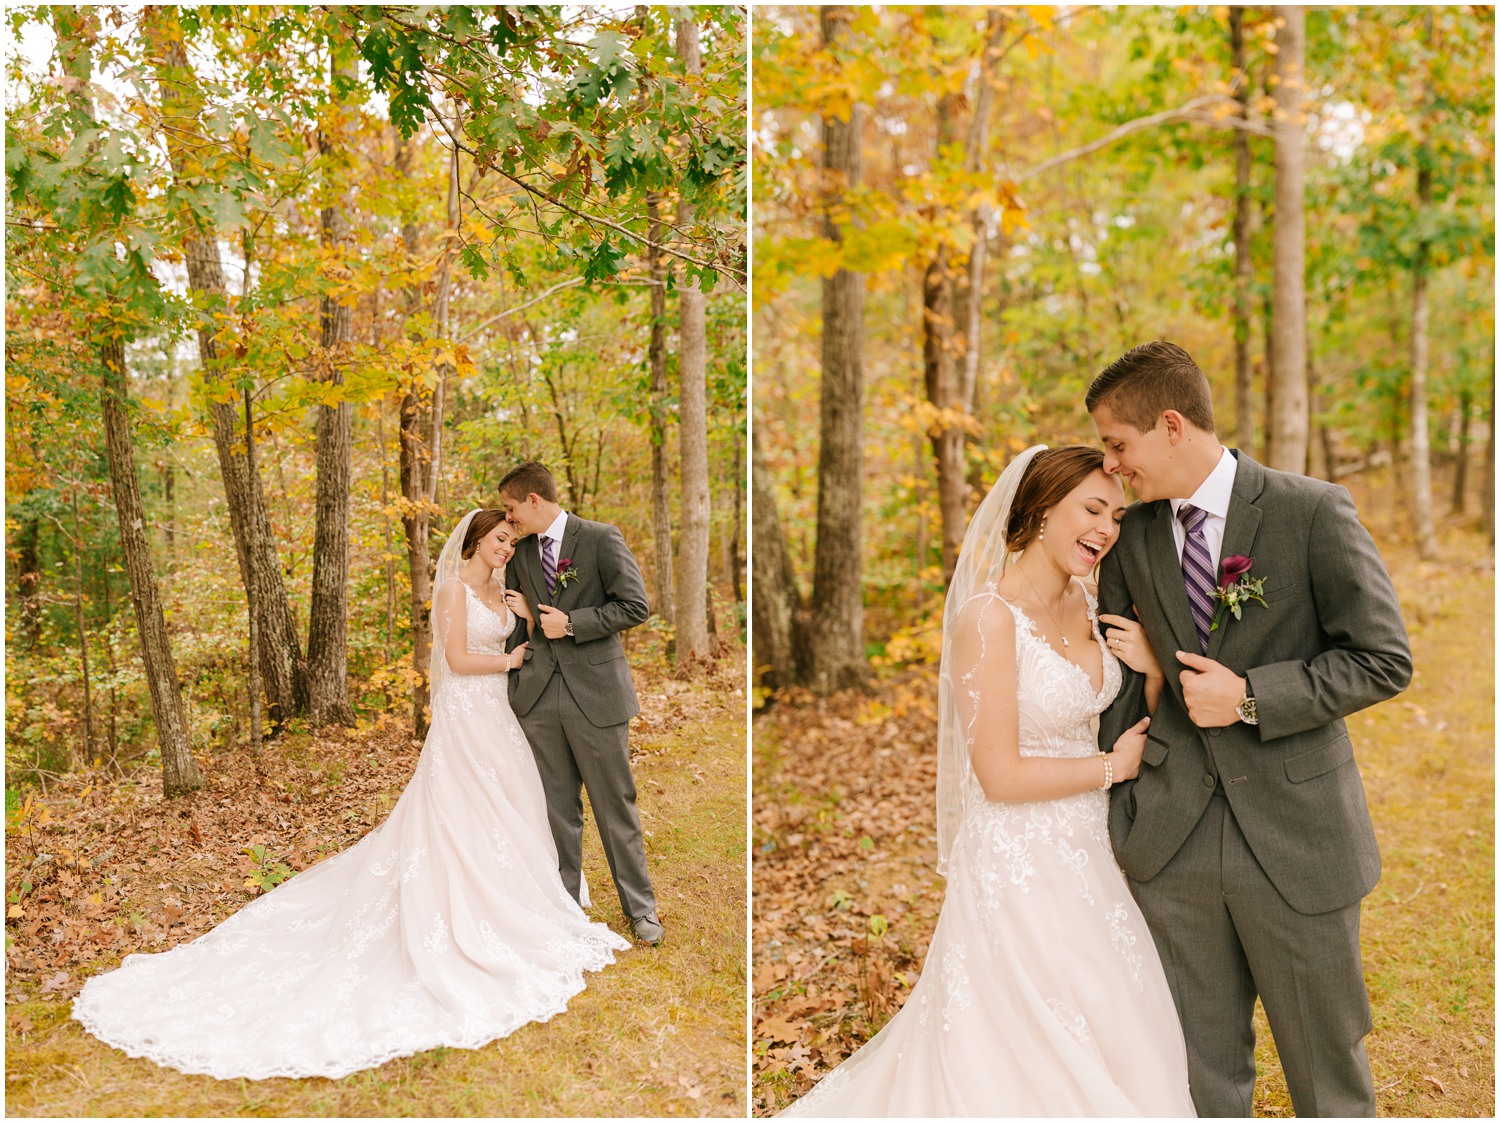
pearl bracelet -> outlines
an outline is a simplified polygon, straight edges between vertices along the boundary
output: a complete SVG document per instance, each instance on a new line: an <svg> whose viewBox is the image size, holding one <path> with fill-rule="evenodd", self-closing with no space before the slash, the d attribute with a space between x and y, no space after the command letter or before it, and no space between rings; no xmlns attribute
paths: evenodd
<svg viewBox="0 0 1500 1123"><path fill-rule="evenodd" d="M1113 762L1108 754L1101 752L1098 754L1104 763L1104 781L1102 785L1102 790L1109 790L1113 785Z"/></svg>

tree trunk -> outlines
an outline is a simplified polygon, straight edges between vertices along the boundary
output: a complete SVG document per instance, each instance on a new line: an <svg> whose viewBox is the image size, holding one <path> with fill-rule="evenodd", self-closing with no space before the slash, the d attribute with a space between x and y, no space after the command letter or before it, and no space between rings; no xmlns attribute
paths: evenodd
<svg viewBox="0 0 1500 1123"><path fill-rule="evenodd" d="M40 639L42 605L40 597L41 572L40 563L40 518L24 510L18 516L19 528L14 540L17 548L17 594L20 606L21 630L28 648L35 648Z"/></svg>
<svg viewBox="0 0 1500 1123"><path fill-rule="evenodd" d="M808 629L809 679L816 692L825 693L861 682L868 667L864 650L862 590L862 372L864 277L842 267L822 282L822 325L817 532L811 612ZM844 191L858 187L861 167L862 106L855 104L847 121L829 118L823 120L824 167L830 190L824 202L823 235L838 246L844 241L837 217ZM844 6L819 9L824 46L833 47L845 36L852 11Z"/></svg>
<svg viewBox="0 0 1500 1123"><path fill-rule="evenodd" d="M733 598L736 603L744 603L741 573L742 563L739 547L743 518L743 486L744 466L742 456L742 428L736 425L732 432L733 454L733 512L731 525L726 540L726 560Z"/></svg>
<svg viewBox="0 0 1500 1123"><path fill-rule="evenodd" d="M398 479L402 495L402 520L408 558L413 671L412 728L415 739L424 739L427 731L430 684L428 678L431 649L431 583L429 475L436 475L437 465L431 455L431 431L433 412L420 374L413 372L404 388L399 409ZM410 179L412 143L396 131L395 169L403 179ZM416 223L406 220L400 229L409 268L416 266L418 231ZM406 314L409 320L417 314L421 305L421 287L415 283L406 290Z"/></svg>
<svg viewBox="0 0 1500 1123"><path fill-rule="evenodd" d="M248 676L247 691L249 699L248 720L252 757L259 758L262 754L261 677L259 673L259 662L256 656L259 646L259 618L256 590L255 560L252 554L248 559L251 569L246 583L249 638ZM255 471L255 451L253 411L250 391L247 386L243 391L246 463L248 471L253 475Z"/></svg>
<svg viewBox="0 0 1500 1123"><path fill-rule="evenodd" d="M352 411L349 401L339 400L337 404L317 406L316 447L315 517L308 647L309 711L313 726L351 725L355 719L347 688L347 617ZM352 305L331 295L322 297L320 312L322 380L336 387L343 384L342 366L352 341ZM321 241L325 248L342 248L349 233L341 209L331 204L321 208ZM330 138L320 132L320 150L326 155L331 146ZM337 76L337 67L330 63L330 78Z"/></svg>
<svg viewBox="0 0 1500 1123"><path fill-rule="evenodd" d="M1277 7L1275 145L1275 219L1273 249L1273 299L1274 413L1270 420L1271 433L1269 467L1299 474L1306 472L1309 428L1309 416L1306 381L1305 226L1304 203L1305 152L1303 115L1305 14L1303 7Z"/></svg>
<svg viewBox="0 0 1500 1123"><path fill-rule="evenodd" d="M652 286L650 295L651 327L649 348L650 390L650 432L652 459L652 510L656 561L654 611L670 625L675 623L673 557L673 545L670 506L670 484L667 461L666 297L666 272L661 251L654 247L665 240L666 229L660 218L660 194L648 194L647 208L652 246L648 247L648 263Z"/></svg>
<svg viewBox="0 0 1500 1123"><path fill-rule="evenodd" d="M679 287L680 305L679 352L679 495L680 509L676 579L674 660L678 665L711 655L704 591L707 587L710 539L710 499L708 475L706 355L706 299L696 278ZM702 69L698 28L689 11L676 22L676 52L689 75L699 75ZM680 201L676 218L679 230L690 230L696 210L691 203Z"/></svg>
<svg viewBox="0 0 1500 1123"><path fill-rule="evenodd" d="M117 684L120 680L112 635L113 606L110 594L111 583L107 578L103 584L106 627L103 634L103 648L109 679L109 706L106 732L110 765L118 772L118 752L119 746L118 731L119 709Z"/></svg>
<svg viewBox="0 0 1500 1123"><path fill-rule="evenodd" d="M1411 369L1409 446L1410 450L1412 501L1419 554L1423 560L1437 560L1438 550L1433 514L1427 392L1429 348L1429 314L1427 293L1430 264L1431 239L1423 235L1418 242L1412 268L1410 352ZM1424 139L1417 149L1417 215L1426 215L1430 209L1432 196L1432 155L1429 142ZM1423 16L1424 38L1429 51L1432 45L1433 14L1428 8Z"/></svg>
<svg viewBox="0 0 1500 1123"><path fill-rule="evenodd" d="M1312 429L1308 430L1308 474L1321 480L1334 481L1334 464L1328 455L1328 426L1321 424L1317 428L1317 440ZM1319 368L1317 364L1317 347L1308 345L1308 420L1323 412L1323 388L1319 380Z"/></svg>
<svg viewBox="0 0 1500 1123"><path fill-rule="evenodd" d="M209 406L213 435L240 572L247 591L252 571L258 586L253 595L260 613L259 646L261 669L272 725L278 729L289 717L305 712L308 702L306 674L295 617L287 593L264 492L258 473L247 467L233 401L212 400ZM182 40L168 37L157 22L161 9L148 9L147 20L159 52L157 70L164 111L178 120L178 127L165 133L169 156L178 181L197 173L192 150L184 141L189 122L197 123L203 106ZM183 243L190 289L206 311L227 309L227 292L215 230L201 227L198 234ZM216 338L217 326L205 315L197 332L200 363L205 381L212 387L226 377Z"/></svg>
<svg viewBox="0 0 1500 1123"><path fill-rule="evenodd" d="M101 401L111 483L144 664L162 759L164 795L171 797L201 788L203 782L191 749L177 674L165 623L149 545L126 403L129 398L124 343L117 335L100 344L101 371Z"/></svg>
<svg viewBox="0 0 1500 1123"><path fill-rule="evenodd" d="M969 490L964 462L981 352L981 307L988 242L988 216L984 208L975 208L968 216L972 242L965 266L964 284L959 285L947 249L940 249L924 276L924 373L928 401L938 411L929 433L936 467L941 530L942 562L945 582L952 578L967 521ZM972 176L983 170L990 109L993 101L992 69L1000 56L1007 20L993 10L987 17L988 33L978 61L977 83L964 143L964 171ZM939 99L937 110L936 151L939 155L952 141L961 98L955 93Z"/></svg>
<svg viewBox="0 0 1500 1123"><path fill-rule="evenodd" d="M1492 343L1492 360L1490 364L1490 390L1488 424L1489 430L1486 445L1486 469L1484 475L1483 527L1490 546L1494 546L1496 541L1495 526L1496 519L1495 515L1496 435L1497 422L1496 403L1496 360L1494 348Z"/></svg>
<svg viewBox="0 0 1500 1123"><path fill-rule="evenodd" d="M113 321L94 324L99 341L101 410L111 487L147 682L162 761L164 796L173 797L202 787L203 780L192 754L178 679L165 622L151 554L129 419L129 388L124 341ZM95 118L88 90L93 66L82 37L77 35L80 9L57 8L53 10L61 50L68 50L63 66L76 83L70 96L80 116L92 124Z"/></svg>
<svg viewBox="0 0 1500 1123"><path fill-rule="evenodd" d="M1254 399L1253 371L1250 352L1251 340L1250 286L1252 281L1250 180L1251 162L1248 131L1238 128L1234 133L1236 184L1232 239L1235 247L1233 321L1235 355L1236 445L1250 455L1255 450ZM1239 117L1248 122L1250 118L1250 89L1243 30L1243 7L1230 7L1229 18L1233 69L1237 85L1235 95L1239 105Z"/></svg>
<svg viewBox="0 0 1500 1123"><path fill-rule="evenodd" d="M924 391L935 413L928 430L937 481L941 552L945 581L952 576L962 538L966 512L966 486L963 476L964 431L954 417L960 407L955 368L955 280L948 247L941 244L923 274L923 357ZM952 142L960 95L956 92L943 95L937 102L934 153L935 165Z"/></svg>
<svg viewBox="0 0 1500 1123"><path fill-rule="evenodd" d="M928 400L937 412L928 432L936 469L940 516L942 561L945 581L952 577L965 525L968 506L963 454L965 430L957 415L962 408L956 384L954 328L954 280L946 249L942 249L928 265L923 278L924 357L924 383Z"/></svg>
<svg viewBox="0 0 1500 1123"><path fill-rule="evenodd" d="M93 758L95 741L91 680L84 602L83 538L81 534L78 501L78 484L76 480L71 490L71 507L73 530L73 547L75 566L75 594L74 599L75 621L79 639L81 677L84 705L84 745L82 760L86 763ZM106 571L106 585L109 576Z"/></svg>
<svg viewBox="0 0 1500 1123"><path fill-rule="evenodd" d="M1467 471L1470 446L1470 426L1472 411L1471 393L1466 389L1461 391L1459 396L1457 445L1458 445L1451 496L1451 514L1462 517L1466 509Z"/></svg>
<svg viewBox="0 0 1500 1123"><path fill-rule="evenodd" d="M803 668L798 657L795 637L802 606L778 514L770 476L763 459L757 431L752 432L752 486L751 519L755 548L751 551L752 583L752 670L761 687L769 692L801 681Z"/></svg>

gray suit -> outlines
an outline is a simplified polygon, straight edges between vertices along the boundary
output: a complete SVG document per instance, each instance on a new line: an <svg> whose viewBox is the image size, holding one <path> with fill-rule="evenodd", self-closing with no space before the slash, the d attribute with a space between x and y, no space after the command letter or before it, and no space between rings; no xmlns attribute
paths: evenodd
<svg viewBox="0 0 1500 1123"><path fill-rule="evenodd" d="M647 871L633 778L629 766L628 723L640 708L618 632L645 621L649 613L643 577L618 528L568 515L556 558L569 560L579 575L548 594L537 535L523 539L507 572L506 587L520 590L535 613L538 605L551 604L568 614L575 635L549 641L539 626L531 629L523 664L509 679L509 699L529 740L541 774L563 882L576 899L579 895L583 816L580 787L586 788L621 904L628 919L655 915L655 896ZM523 621L508 640L508 651L529 637Z"/></svg>
<svg viewBox="0 0 1500 1123"><path fill-rule="evenodd" d="M1127 511L1118 543L1102 563L1101 612L1138 616L1167 676L1138 779L1116 785L1111 798L1110 831L1116 855L1148 920L1183 1022L1194 1102L1201 1116L1250 1115L1254 1078L1252 1014L1257 993L1264 1003L1296 1111L1300 1115L1371 1116L1376 1107L1363 1039L1372 1024L1359 953L1359 902L1379 880L1380 858L1344 717L1400 692L1410 680L1413 665L1396 595L1376 548L1343 487L1264 468L1236 450L1238 464L1220 557L1253 557L1252 578L1264 577L1265 607L1253 602L1210 634L1208 656L1247 678L1260 723L1201 730L1187 716L1174 651L1200 651L1174 540L1170 502L1137 503ZM1142 676L1128 671L1122 692L1100 721L1100 744L1106 748L1145 712Z"/></svg>

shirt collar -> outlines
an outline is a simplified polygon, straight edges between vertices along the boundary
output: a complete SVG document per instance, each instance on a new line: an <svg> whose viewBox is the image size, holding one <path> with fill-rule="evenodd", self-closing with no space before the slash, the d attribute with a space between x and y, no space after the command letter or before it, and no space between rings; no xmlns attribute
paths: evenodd
<svg viewBox="0 0 1500 1123"><path fill-rule="evenodd" d="M1214 468L1192 496L1186 499L1175 498L1170 501L1174 517L1178 516L1183 503L1190 503L1195 507L1221 519L1227 519L1238 462L1227 447L1222 449L1220 459Z"/></svg>
<svg viewBox="0 0 1500 1123"><path fill-rule="evenodd" d="M542 535L560 545L566 523L567 511L560 510L556 518Z"/></svg>

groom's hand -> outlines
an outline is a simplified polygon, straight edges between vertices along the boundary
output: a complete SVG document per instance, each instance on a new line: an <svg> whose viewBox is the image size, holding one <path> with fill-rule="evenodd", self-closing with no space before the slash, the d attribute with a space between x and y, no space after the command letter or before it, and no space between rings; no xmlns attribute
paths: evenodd
<svg viewBox="0 0 1500 1123"><path fill-rule="evenodd" d="M1238 707L1246 692L1246 680L1218 662L1197 654L1178 650L1176 659L1187 668L1180 673L1184 701L1190 718L1199 728L1214 728L1232 725L1239 721Z"/></svg>
<svg viewBox="0 0 1500 1123"><path fill-rule="evenodd" d="M541 605L538 610L541 616L540 623L544 635L548 638L554 640L562 638L566 635L566 627L569 621L569 615L550 605Z"/></svg>

